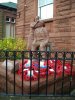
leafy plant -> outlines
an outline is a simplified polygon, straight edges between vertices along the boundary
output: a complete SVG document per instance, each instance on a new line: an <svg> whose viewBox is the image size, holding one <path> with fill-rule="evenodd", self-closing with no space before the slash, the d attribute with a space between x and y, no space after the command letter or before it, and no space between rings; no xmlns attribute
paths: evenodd
<svg viewBox="0 0 75 100"><path fill-rule="evenodd" d="M11 52L9 51L18 51L26 50L27 49L27 45L26 41L20 38L13 39L11 38L5 38L2 40L0 40L0 49L1 51L6 50L8 50L9 52L9 56L12 57L13 55L13 53ZM22 58L21 57L21 53L17 52L16 53L16 59Z"/></svg>
<svg viewBox="0 0 75 100"><path fill-rule="evenodd" d="M0 40L0 50L26 50L27 46L27 45L26 41L20 38L16 39L8 38L9 39L5 38L2 40Z"/></svg>

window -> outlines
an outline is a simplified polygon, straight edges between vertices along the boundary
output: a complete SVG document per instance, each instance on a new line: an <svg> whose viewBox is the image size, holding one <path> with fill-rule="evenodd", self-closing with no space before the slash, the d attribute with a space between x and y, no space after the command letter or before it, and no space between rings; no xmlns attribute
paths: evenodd
<svg viewBox="0 0 75 100"><path fill-rule="evenodd" d="M10 17L6 16L6 22L10 22L11 21Z"/></svg>
<svg viewBox="0 0 75 100"><path fill-rule="evenodd" d="M12 17L11 20L12 23L15 23L15 18Z"/></svg>
<svg viewBox="0 0 75 100"><path fill-rule="evenodd" d="M6 25L6 38L9 38L10 36L10 23L7 22Z"/></svg>
<svg viewBox="0 0 75 100"><path fill-rule="evenodd" d="M14 38L15 36L15 18L14 17L10 17L6 16L6 38L11 38L9 37Z"/></svg>
<svg viewBox="0 0 75 100"><path fill-rule="evenodd" d="M39 19L44 19L53 18L53 0L38 0L38 16L41 18Z"/></svg>

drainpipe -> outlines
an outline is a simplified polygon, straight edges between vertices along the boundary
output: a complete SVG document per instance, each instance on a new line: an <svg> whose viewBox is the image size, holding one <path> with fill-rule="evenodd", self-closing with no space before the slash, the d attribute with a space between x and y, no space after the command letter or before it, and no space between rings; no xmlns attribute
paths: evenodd
<svg viewBox="0 0 75 100"><path fill-rule="evenodd" d="M2 10L2 40L4 37L4 26L5 28L4 23L4 12Z"/></svg>
<svg viewBox="0 0 75 100"><path fill-rule="evenodd" d="M23 33L23 40L25 37L25 12L26 4L26 0L24 0L24 22L23 26L24 24Z"/></svg>

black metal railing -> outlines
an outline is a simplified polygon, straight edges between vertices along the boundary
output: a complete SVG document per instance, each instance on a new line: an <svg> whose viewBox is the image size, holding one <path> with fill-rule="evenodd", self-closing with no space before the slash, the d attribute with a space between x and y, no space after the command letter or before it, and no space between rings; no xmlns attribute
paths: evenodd
<svg viewBox="0 0 75 100"><path fill-rule="evenodd" d="M74 96L70 93L75 89L75 66L75 52L71 52L57 51L2 51L1 49L0 54L0 86L0 94L3 95L15 95L30 96ZM24 78L24 74L25 74L23 70L24 70L24 60L30 60L30 69L29 67L30 73L30 78L29 80L25 80ZM38 73L37 78L36 80L32 80L32 70L34 71L35 69L33 67L33 61L36 62L38 62L38 67L37 69ZM41 61L45 61L47 67L45 69L45 76L41 77ZM19 61L19 66L21 62L21 66L22 64L21 72L21 76L18 75L17 72L19 69L16 72L16 61ZM12 74L11 69L9 72L8 64L8 60L11 60L13 63L13 68L14 70ZM51 73L49 76L49 70L51 66L49 63L49 61L54 61L53 66L54 73ZM2 64L5 60L6 61L5 64L5 69ZM67 69L64 67L68 65L69 66L67 70L68 71L64 71ZM43 52L45 56L44 57L42 56ZM36 56L34 56L34 53L36 53ZM62 66L62 69L59 68ZM56 72L59 71L61 72ZM62 70L62 72L60 71Z"/></svg>

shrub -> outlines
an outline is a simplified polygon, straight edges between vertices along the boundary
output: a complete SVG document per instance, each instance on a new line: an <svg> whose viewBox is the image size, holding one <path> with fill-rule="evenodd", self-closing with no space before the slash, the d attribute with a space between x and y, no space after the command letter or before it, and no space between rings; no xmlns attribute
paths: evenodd
<svg viewBox="0 0 75 100"><path fill-rule="evenodd" d="M27 49L27 45L26 41L20 38L14 39L10 38L6 39L8 38L4 38L3 40L0 40L0 50L3 51L3 50L16 51L14 50L19 51L26 50ZM20 59L21 57L21 51L20 53L18 52L17 51L16 58L16 59ZM9 56L12 57L13 55L13 53L11 52L9 52ZM3 55L1 52L0 56L2 54Z"/></svg>
<svg viewBox="0 0 75 100"><path fill-rule="evenodd" d="M27 46L27 45L26 41L20 38L15 39L9 38L8 39L6 38L2 40L0 40L0 50L26 50Z"/></svg>

